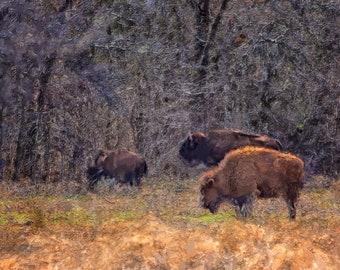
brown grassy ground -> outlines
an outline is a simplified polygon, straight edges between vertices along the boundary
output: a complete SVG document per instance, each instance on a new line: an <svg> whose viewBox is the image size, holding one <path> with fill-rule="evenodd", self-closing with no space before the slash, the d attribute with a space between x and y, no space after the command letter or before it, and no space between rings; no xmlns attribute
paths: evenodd
<svg viewBox="0 0 340 270"><path fill-rule="evenodd" d="M163 180L152 179L145 181L140 189L122 190L109 194L100 186L96 193L73 196L19 196L7 186L1 185L0 216L0 269L335 269L340 269L340 180L331 182L322 177L315 177L302 192L298 207L297 221L290 222L287 218L288 212L282 199L258 200L255 204L253 217L247 221L237 220L232 207L224 204L215 216L198 207L198 188L195 180L180 181L171 179Z"/></svg>

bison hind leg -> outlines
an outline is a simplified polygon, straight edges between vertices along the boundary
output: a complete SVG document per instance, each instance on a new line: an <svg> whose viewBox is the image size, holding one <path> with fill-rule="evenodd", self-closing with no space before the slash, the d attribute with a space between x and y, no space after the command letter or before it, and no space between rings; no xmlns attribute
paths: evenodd
<svg viewBox="0 0 340 270"><path fill-rule="evenodd" d="M251 216L252 212L253 204L256 198L256 193L254 192L249 194L240 196L241 197L234 198L232 201L236 207L236 213L238 218L246 218Z"/></svg>
<svg viewBox="0 0 340 270"><path fill-rule="evenodd" d="M127 172L125 175L125 183L129 183L131 187L132 185L133 187L133 183L135 176L135 174L131 172Z"/></svg>

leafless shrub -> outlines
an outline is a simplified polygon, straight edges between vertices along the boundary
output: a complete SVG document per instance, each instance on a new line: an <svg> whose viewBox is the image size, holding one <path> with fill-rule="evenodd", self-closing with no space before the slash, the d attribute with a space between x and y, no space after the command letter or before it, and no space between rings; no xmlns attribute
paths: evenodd
<svg viewBox="0 0 340 270"><path fill-rule="evenodd" d="M339 174L340 145L339 128L339 36L338 19L339 8L334 1L225 1L116 1L112 2L102 1L41 1L39 6L27 1L12 0L0 3L0 76L1 84L0 109L1 165L0 172L3 179L16 180L28 176L35 184L74 181L81 185L84 180L86 168L91 163L98 148L113 147L127 148L145 155L152 175L173 174L183 178L189 171L177 158L176 147L189 131L227 127L268 134L278 138L286 148L304 159L309 173L322 173L332 176Z"/></svg>

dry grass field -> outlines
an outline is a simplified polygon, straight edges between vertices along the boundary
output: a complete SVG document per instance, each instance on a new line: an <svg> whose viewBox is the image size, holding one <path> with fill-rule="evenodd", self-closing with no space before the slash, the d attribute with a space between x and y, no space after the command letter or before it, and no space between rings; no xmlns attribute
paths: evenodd
<svg viewBox="0 0 340 270"><path fill-rule="evenodd" d="M236 219L234 210L229 204L223 204L216 215L212 215L206 210L198 207L198 187L195 179L182 180L172 179L149 179L144 181L141 188L123 189L108 193L104 186L99 186L96 193L83 193L77 196L63 195L52 195L52 188L42 195L21 196L20 187L1 185L0 214L0 269L274 269L340 269L340 180L330 181L322 177L316 177L304 187L299 201L296 221L288 221L288 212L282 199L257 200L253 210L253 217L245 221Z"/></svg>

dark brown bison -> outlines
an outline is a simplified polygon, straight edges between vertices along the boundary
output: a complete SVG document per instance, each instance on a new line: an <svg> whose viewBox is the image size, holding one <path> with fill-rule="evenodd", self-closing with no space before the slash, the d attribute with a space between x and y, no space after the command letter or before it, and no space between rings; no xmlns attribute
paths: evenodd
<svg viewBox="0 0 340 270"><path fill-rule="evenodd" d="M254 200L257 196L264 198L283 196L287 204L290 219L294 219L296 215L296 204L302 184L304 173L303 167L304 165L303 161L293 155L266 148L260 147L247 146L247 147L231 151L225 157L218 166L203 173L200 179L201 206L210 210L210 212L215 213L222 202L226 200L230 202L236 206L237 216L246 217L251 214L252 207Z"/></svg>
<svg viewBox="0 0 340 270"><path fill-rule="evenodd" d="M195 166L202 162L208 166L212 166L216 165L224 158L225 154L233 150L247 145L260 146L266 147L278 150L282 150L282 145L278 140L264 135L252 134L234 130L224 129L222 130L213 130L209 132L207 136L201 132L190 133L181 146L179 153L180 157L183 161L191 166Z"/></svg>
<svg viewBox="0 0 340 270"><path fill-rule="evenodd" d="M135 153L126 150L122 150L101 150L95 160L95 166L89 167L87 171L89 182L89 189L93 189L95 185L100 179L102 177L108 177L114 180L115 183L128 183L132 186L134 182L138 186L140 185L141 179L143 176L147 174L147 165L145 159L141 156Z"/></svg>

